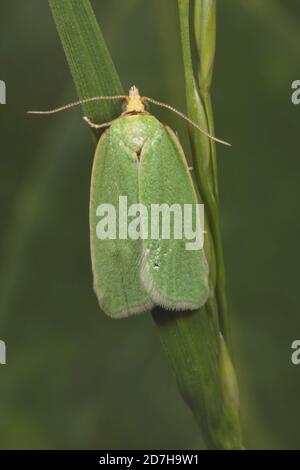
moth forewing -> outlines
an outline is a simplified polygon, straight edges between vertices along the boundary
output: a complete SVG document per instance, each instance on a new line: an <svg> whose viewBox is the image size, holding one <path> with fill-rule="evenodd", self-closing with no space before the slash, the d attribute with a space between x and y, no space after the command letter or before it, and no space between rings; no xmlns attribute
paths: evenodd
<svg viewBox="0 0 300 470"><path fill-rule="evenodd" d="M119 204L119 194L126 195L128 200L128 205L135 203L138 197L136 155L125 143L122 120L127 118L121 118L114 122L110 128L102 135L96 149L92 171L90 197L90 236L91 256L95 291L101 307L105 313L114 318L119 318L151 310L153 304L147 292L142 285L140 279L140 260L142 256L142 240L120 239L118 235L119 220L110 220L111 224L116 224L115 238L107 238L101 239L97 233L97 225L102 222L97 215L102 204L117 209Z"/></svg>
<svg viewBox="0 0 300 470"><path fill-rule="evenodd" d="M150 238L143 240L144 250L143 263L141 269L141 279L153 302L165 308L173 310L199 309L206 301L208 296L208 267L203 247L196 250L188 250L186 246L188 242L182 229L182 237L177 239L171 232L170 237L166 239L161 235L158 239ZM176 135L170 128L159 123L159 130L147 140L143 149L139 169L139 201L147 207L150 214L152 214L151 207L162 205L172 211L180 207L184 210L185 205L191 205L197 210L198 200L184 154ZM174 221L171 228L175 229Z"/></svg>

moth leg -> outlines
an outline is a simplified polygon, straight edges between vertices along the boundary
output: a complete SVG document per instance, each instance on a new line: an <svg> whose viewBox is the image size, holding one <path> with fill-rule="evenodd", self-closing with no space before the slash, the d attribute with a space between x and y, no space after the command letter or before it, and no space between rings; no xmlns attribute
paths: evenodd
<svg viewBox="0 0 300 470"><path fill-rule="evenodd" d="M91 127L97 129L105 127L109 127L112 123L114 121L110 121L105 123L99 124L97 124L91 121L87 116L83 116L83 120Z"/></svg>

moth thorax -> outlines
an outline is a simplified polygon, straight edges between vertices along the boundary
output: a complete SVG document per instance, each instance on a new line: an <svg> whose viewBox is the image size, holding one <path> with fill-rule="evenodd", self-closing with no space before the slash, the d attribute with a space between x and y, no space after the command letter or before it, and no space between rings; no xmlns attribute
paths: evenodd
<svg viewBox="0 0 300 470"><path fill-rule="evenodd" d="M134 86L132 86L129 91L128 99L126 107L126 111L127 113L132 112L142 112L145 110L143 102L138 90L139 89Z"/></svg>

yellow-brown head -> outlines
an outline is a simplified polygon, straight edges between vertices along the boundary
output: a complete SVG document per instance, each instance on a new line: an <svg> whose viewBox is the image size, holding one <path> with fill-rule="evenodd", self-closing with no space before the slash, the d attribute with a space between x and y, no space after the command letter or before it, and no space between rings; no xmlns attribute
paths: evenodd
<svg viewBox="0 0 300 470"><path fill-rule="evenodd" d="M127 113L134 112L143 112L146 110L145 109L141 96L140 96L138 88L134 86L132 86L129 91L125 112Z"/></svg>

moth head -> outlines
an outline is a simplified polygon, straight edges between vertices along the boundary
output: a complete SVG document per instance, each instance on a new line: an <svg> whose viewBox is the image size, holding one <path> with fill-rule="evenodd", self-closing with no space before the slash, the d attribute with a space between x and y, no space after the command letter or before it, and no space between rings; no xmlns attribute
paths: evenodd
<svg viewBox="0 0 300 470"><path fill-rule="evenodd" d="M140 95L139 92L138 88L134 86L132 86L129 90L125 112L127 113L134 112L138 112L136 113L143 112L145 111L143 100Z"/></svg>

